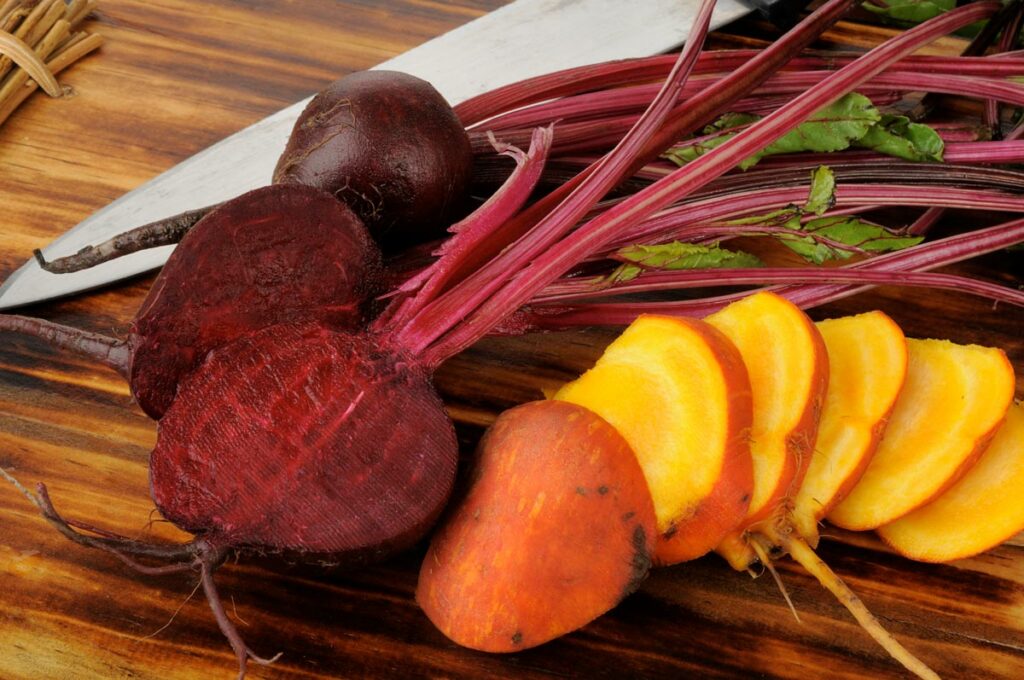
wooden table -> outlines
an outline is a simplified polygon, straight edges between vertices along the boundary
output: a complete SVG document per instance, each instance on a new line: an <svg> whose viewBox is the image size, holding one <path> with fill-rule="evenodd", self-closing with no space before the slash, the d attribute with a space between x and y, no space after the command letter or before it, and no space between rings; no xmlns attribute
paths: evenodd
<svg viewBox="0 0 1024 680"><path fill-rule="evenodd" d="M226 135L314 91L341 73L368 67L503 3L499 0L352 2L270 0L217 2L104 0L91 28L107 37L105 48L61 76L79 94L56 102L37 95L0 131L0 276L5 276L37 248L117 196ZM540 648L512 656L490 656L457 648L435 630L412 601L420 550L372 568L347 573L249 560L222 568L217 579L230 612L254 650L285 655L273 668L252 668L251 678L712 677L903 677L900 670L806 574L785 560L778 565L803 620L796 622L771 581L735 573L714 556L654 573L637 594L586 629ZM53 531L11 487L0 484L0 666L1 678L229 678L235 661L201 597L191 598L195 576L141 577L105 554L72 545ZM63 512L122 533L180 540L185 536L153 518L145 464L156 428L133 404L125 384L109 371L57 354L27 338L4 335L0 341L0 464L26 482L45 481ZM1024 548L1013 542L978 558L942 566L915 564L891 554L874 536L829 531L820 553L906 645L947 678L1024 678ZM587 331L484 342L442 368L437 380L457 421L467 457L482 428L502 408L540 396L540 390L573 376L596 357L611 331ZM814 311L817 319L881 307L912 336L936 336L1003 347L1024 377L1024 312L949 293L886 289ZM23 310L30 314L106 333L122 333L152 280L145 276L105 291ZM1020 255L1000 254L957 268L1020 284ZM872 42L878 33L847 23L831 34L839 42Z"/></svg>

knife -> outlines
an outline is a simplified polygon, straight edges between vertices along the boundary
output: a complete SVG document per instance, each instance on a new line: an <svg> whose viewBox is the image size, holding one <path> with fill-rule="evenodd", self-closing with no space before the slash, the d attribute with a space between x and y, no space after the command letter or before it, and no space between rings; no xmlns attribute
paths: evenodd
<svg viewBox="0 0 1024 680"><path fill-rule="evenodd" d="M543 73L608 60L652 55L672 49L683 43L698 9L698 0L647 0L637 3L602 0L518 0L380 64L377 68L404 71L430 81L452 105L494 88ZM272 172L294 123L309 99L288 107L232 135L185 160L88 217L43 249L47 260L64 256L138 226L193 208L215 204L270 183ZM32 258L0 285L0 309L7 309L96 288L161 266L173 249L173 245L134 253L83 271L67 274L52 274L43 270ZM717 28L751 11L741 0L718 0L711 26Z"/></svg>

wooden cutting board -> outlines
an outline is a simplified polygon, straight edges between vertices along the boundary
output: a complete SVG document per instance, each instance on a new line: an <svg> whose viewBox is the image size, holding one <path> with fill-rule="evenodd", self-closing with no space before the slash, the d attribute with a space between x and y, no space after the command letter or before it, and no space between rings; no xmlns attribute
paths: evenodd
<svg viewBox="0 0 1024 680"><path fill-rule="evenodd" d="M88 27L108 40L102 49L61 77L78 95L54 102L37 95L0 131L0 276L6 276L32 252L105 204L192 153L311 92L343 73L373 65L503 3L499 0L429 1L234 0L225 2L101 0L101 10ZM414 604L413 595L420 550L375 567L346 572L249 560L226 565L216 576L228 608L253 650L284 655L272 668L251 668L252 678L434 678L903 677L900 670L811 578L785 560L778 565L803 622L793 619L771 579L737 574L714 556L654 573L641 589L613 612L575 634L519 655L491 656L457 648L436 631ZM235 661L201 597L193 597L195 574L143 578L105 554L72 545L54 532L12 488L0 484L0 678L230 678ZM4 334L0 339L0 464L27 483L45 481L62 512L121 533L181 540L183 536L153 515L145 466L156 428L133 403L123 382L110 372L54 353L33 340ZM1024 678L1024 547L1011 543L980 557L948 565L920 565L892 555L874 536L828 530L821 554L905 644L946 678ZM484 342L442 368L437 381L458 423L467 459L482 429L501 409L532 398L589 366L612 332L583 331ZM910 335L1002 346L1024 377L1024 312L951 293L886 289L814 311L816 319L879 308L893 316ZM123 333L152 280L145 276L108 290L27 309L25 313L106 333ZM1003 253L955 269L1021 285L1021 256ZM886 32L849 22L831 32L833 43L874 44ZM748 22L729 31L756 36L760 25ZM719 36L719 45L743 41ZM955 39L937 49L956 49Z"/></svg>

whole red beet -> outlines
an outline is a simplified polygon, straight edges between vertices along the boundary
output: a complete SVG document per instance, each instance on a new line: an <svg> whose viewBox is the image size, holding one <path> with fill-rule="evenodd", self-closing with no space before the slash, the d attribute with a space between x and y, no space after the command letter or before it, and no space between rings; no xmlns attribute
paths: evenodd
<svg viewBox="0 0 1024 680"><path fill-rule="evenodd" d="M297 121L274 171L274 182L304 184L331 192L355 211L385 251L393 251L412 244L440 237L463 203L470 180L473 156L470 142L459 119L441 95L426 81L404 73L377 70L354 73L339 79L315 96Z"/></svg>

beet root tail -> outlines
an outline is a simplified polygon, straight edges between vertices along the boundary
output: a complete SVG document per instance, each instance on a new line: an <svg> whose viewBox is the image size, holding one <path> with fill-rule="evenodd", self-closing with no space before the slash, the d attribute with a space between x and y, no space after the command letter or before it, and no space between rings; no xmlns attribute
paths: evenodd
<svg viewBox="0 0 1024 680"><path fill-rule="evenodd" d="M201 584L218 626L235 652L239 662L239 680L245 677L248 660L267 666L281 657L280 653L268 659L256 655L245 643L233 622L228 618L213 580L213 573L226 557L228 550L205 539L198 538L186 544L168 545L150 543L127 538L76 520L67 520L57 512L43 483L38 484L34 494L4 469L0 467L0 476L12 485L34 505L38 508L45 519L68 539L83 546L103 550L114 555L127 565L143 574L156 575L175 573L198 569L201 575ZM151 566L137 562L136 557L173 560L169 565ZM78 531L76 527L86 530L89 534Z"/></svg>
<svg viewBox="0 0 1024 680"><path fill-rule="evenodd" d="M896 660L920 678L927 680L940 680L937 674L905 648L887 631L853 591L817 555L803 539L793 537L784 541L782 547L840 601L847 608L864 630Z"/></svg>
<svg viewBox="0 0 1024 680"><path fill-rule="evenodd" d="M113 369L123 376L127 376L130 362L130 350L127 342L119 339L35 318L16 315L0 315L0 331L20 333L38 338L53 347L71 352L80 356L97 361Z"/></svg>
<svg viewBox="0 0 1024 680"><path fill-rule="evenodd" d="M192 210L137 227L98 244L84 247L73 255L47 260L39 249L34 250L33 254L40 267L48 272L56 274L70 273L87 269L108 261L142 250L178 243L198 221L216 206L210 206Z"/></svg>
<svg viewBox="0 0 1024 680"><path fill-rule="evenodd" d="M239 668L238 680L243 680L246 674L248 661L251 660L260 665L269 665L277 661L282 656L280 652L269 659L258 656L246 645L237 628L227 615L213 580L212 574L219 560L214 558L201 560L201 583L211 609L221 631L235 652L238 660Z"/></svg>

